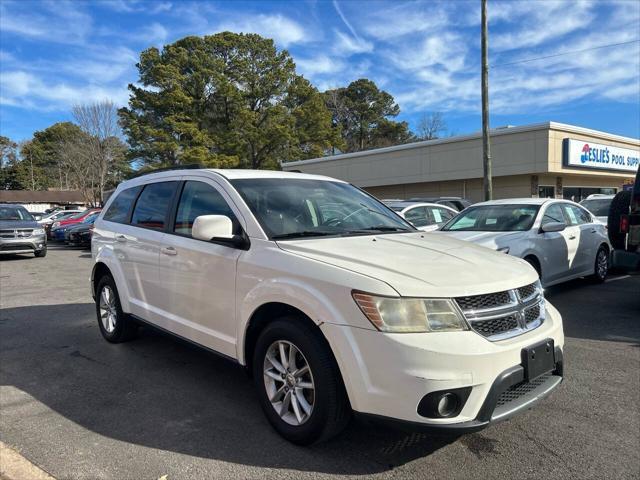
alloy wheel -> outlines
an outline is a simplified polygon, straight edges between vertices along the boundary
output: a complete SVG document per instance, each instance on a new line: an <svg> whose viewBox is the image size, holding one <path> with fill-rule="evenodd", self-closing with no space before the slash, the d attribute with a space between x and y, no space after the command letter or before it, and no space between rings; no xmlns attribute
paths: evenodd
<svg viewBox="0 0 640 480"><path fill-rule="evenodd" d="M596 264L597 274L599 278L604 279L608 272L608 258L607 253L604 249L600 249L597 255Z"/></svg>
<svg viewBox="0 0 640 480"><path fill-rule="evenodd" d="M113 333L116 327L117 319L117 311L115 298L115 294L110 286L106 285L101 291L99 305L101 322L104 329L107 333Z"/></svg>
<svg viewBox="0 0 640 480"><path fill-rule="evenodd" d="M289 341L279 340L272 343L266 353L263 364L264 384L268 398L272 406L281 419L290 425L296 426L304 424L310 417L313 411L315 402L315 385L312 373L308 362L298 347Z"/></svg>

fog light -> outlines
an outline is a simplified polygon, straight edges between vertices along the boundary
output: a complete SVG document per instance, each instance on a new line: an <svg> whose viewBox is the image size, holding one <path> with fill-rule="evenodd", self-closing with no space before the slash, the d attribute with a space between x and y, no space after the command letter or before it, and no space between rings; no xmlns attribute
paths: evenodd
<svg viewBox="0 0 640 480"><path fill-rule="evenodd" d="M447 393L442 395L438 402L437 407L437 411L439 415L443 417L447 417L457 410L458 400L457 396L451 393Z"/></svg>
<svg viewBox="0 0 640 480"><path fill-rule="evenodd" d="M417 413L423 417L432 418L449 418L457 416L461 411L465 404L473 387L462 387L448 390L432 392L424 396L418 404Z"/></svg>

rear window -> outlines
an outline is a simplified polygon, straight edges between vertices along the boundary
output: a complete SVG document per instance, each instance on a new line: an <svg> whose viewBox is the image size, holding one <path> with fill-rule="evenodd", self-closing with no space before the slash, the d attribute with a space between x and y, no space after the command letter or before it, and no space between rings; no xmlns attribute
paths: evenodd
<svg viewBox="0 0 640 480"><path fill-rule="evenodd" d="M156 230L162 230L166 227L167 215L178 182L173 181L171 182L164 182L152 183L145 186L136 203L133 213L131 223L132 225Z"/></svg>
<svg viewBox="0 0 640 480"><path fill-rule="evenodd" d="M141 188L139 186L123 190L123 191L118 194L105 213L103 219L106 220L119 223L127 223L129 214L132 205Z"/></svg>

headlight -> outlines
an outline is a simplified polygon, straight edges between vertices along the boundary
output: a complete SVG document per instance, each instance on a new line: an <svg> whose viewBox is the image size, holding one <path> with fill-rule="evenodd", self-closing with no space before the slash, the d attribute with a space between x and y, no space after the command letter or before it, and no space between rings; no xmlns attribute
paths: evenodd
<svg viewBox="0 0 640 480"><path fill-rule="evenodd" d="M43 235L45 234L45 230L42 228L37 228L32 231L32 235Z"/></svg>
<svg viewBox="0 0 640 480"><path fill-rule="evenodd" d="M503 253L508 254L510 249L508 248L510 247L500 247L502 248L498 248L497 251Z"/></svg>
<svg viewBox="0 0 640 480"><path fill-rule="evenodd" d="M358 292L353 292L352 296L364 314L378 330L386 332L403 333L461 331L470 329L451 300L447 299L407 298L380 297Z"/></svg>

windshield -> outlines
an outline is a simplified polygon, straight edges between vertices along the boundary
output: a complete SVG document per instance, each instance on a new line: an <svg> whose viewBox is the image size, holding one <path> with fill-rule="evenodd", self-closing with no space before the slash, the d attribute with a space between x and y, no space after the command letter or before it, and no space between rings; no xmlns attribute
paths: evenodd
<svg viewBox="0 0 640 480"><path fill-rule="evenodd" d="M528 230L532 227L540 207L536 205L487 205L485 206L469 207L442 228L445 231L488 231L492 232L515 231L523 231Z"/></svg>
<svg viewBox="0 0 640 480"><path fill-rule="evenodd" d="M335 235L344 236L377 233L414 231L413 227L376 200L353 186L345 183L308 179L238 179L231 182L241 195L269 237L275 239L310 237Z"/></svg>
<svg viewBox="0 0 640 480"><path fill-rule="evenodd" d="M608 216L611 203L613 199L593 199L589 200L585 200L579 203L589 211L596 216Z"/></svg>
<svg viewBox="0 0 640 480"><path fill-rule="evenodd" d="M93 224L98 216L99 214L99 212L97 212L89 215L82 220L82 223L91 224Z"/></svg>
<svg viewBox="0 0 640 480"><path fill-rule="evenodd" d="M33 221L34 219L28 212L27 210L21 207L13 207L10 206L6 207L0 207L0 220L11 221L9 220L20 221Z"/></svg>
<svg viewBox="0 0 640 480"><path fill-rule="evenodd" d="M77 219L82 218L85 214L86 216L86 212L83 211L72 215L68 217L63 217L66 219Z"/></svg>

